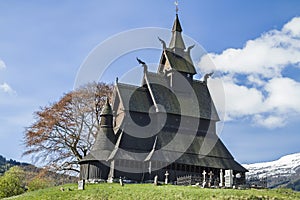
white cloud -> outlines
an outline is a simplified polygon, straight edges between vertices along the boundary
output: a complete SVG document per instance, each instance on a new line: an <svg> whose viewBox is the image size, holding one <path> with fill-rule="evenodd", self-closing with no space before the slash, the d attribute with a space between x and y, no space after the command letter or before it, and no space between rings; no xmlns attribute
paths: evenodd
<svg viewBox="0 0 300 200"><path fill-rule="evenodd" d="M266 81L262 80L259 76L255 74L250 74L252 75L247 76L247 81L248 79L249 84L254 84L256 86L264 86L266 83Z"/></svg>
<svg viewBox="0 0 300 200"><path fill-rule="evenodd" d="M220 54L209 53L201 59L199 66L202 71L218 70L230 73L253 74L259 74L265 77L270 78L276 76L280 76L281 72L287 65L291 64L299 66L300 60L300 38L295 36L300 36L300 16L299 18L295 18L286 24L282 30L272 30L253 40L249 40L242 49L236 49L230 48L225 50ZM213 61L214 65L209 61L211 58Z"/></svg>
<svg viewBox="0 0 300 200"><path fill-rule="evenodd" d="M267 32L255 39L247 41L244 47L240 49L236 49L230 48L225 50L220 54L210 53L202 57L199 64L200 70L204 73L211 71L219 72L220 76L209 80L210 90L218 108L222 110L220 107L225 107L226 114L224 119L233 120L243 118L250 118L255 125L263 126L269 128L275 128L285 126L290 115L300 115L300 83L288 77L283 77L282 72L287 66L300 67L300 17L295 17L283 26L282 30L272 30ZM219 80L220 77L223 81L224 92L226 99L226 103L222 105L219 104L220 100L215 100L216 95L211 87L215 86L215 81Z"/></svg>
<svg viewBox="0 0 300 200"><path fill-rule="evenodd" d="M265 89L268 94L268 98L265 102L265 106L270 110L278 110L276 111L282 113L289 112L300 113L300 83L295 81L295 80L288 78L276 78L272 79L266 84Z"/></svg>
<svg viewBox="0 0 300 200"><path fill-rule="evenodd" d="M0 59L0 70L3 69L7 68L6 67L6 66L3 60Z"/></svg>
<svg viewBox="0 0 300 200"><path fill-rule="evenodd" d="M300 17L297 17L293 18L290 22L285 25L284 24L283 31L288 33L292 35L294 37L300 37Z"/></svg>
<svg viewBox="0 0 300 200"><path fill-rule="evenodd" d="M253 122L254 120L255 124L266 127L272 129L282 127L286 125L286 118L282 116L263 116L258 114L253 117Z"/></svg>
<svg viewBox="0 0 300 200"><path fill-rule="evenodd" d="M216 99L218 91L214 90L218 86L211 86L218 84L220 80L216 79L210 79L208 84L210 91L215 103L217 104L218 111L221 110L221 111L225 110L226 114L225 115L225 119L228 120L241 117L255 114L259 113L263 111L263 100L264 96L260 91L254 88L248 88L242 85L238 85L234 83L233 79L226 77L222 77L223 83L225 99L225 104L219 105L220 99Z"/></svg>
<svg viewBox="0 0 300 200"><path fill-rule="evenodd" d="M2 92L10 94L15 94L16 93L11 87L11 86L6 83L2 83L1 85L0 83L0 91L4 91Z"/></svg>

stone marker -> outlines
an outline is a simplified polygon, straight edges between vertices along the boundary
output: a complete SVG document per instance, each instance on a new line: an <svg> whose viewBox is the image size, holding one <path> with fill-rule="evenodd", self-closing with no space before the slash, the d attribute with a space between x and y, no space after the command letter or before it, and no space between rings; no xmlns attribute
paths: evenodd
<svg viewBox="0 0 300 200"><path fill-rule="evenodd" d="M225 170L225 187L232 187L233 183L233 170Z"/></svg>
<svg viewBox="0 0 300 200"><path fill-rule="evenodd" d="M158 176L157 174L154 178L154 185L157 186L158 184Z"/></svg>
<svg viewBox="0 0 300 200"><path fill-rule="evenodd" d="M220 181L219 186L222 187L223 187L223 178L224 174L223 173L223 169L220 169Z"/></svg>
<svg viewBox="0 0 300 200"><path fill-rule="evenodd" d="M85 186L85 180L82 180L78 181L78 190L84 190Z"/></svg>

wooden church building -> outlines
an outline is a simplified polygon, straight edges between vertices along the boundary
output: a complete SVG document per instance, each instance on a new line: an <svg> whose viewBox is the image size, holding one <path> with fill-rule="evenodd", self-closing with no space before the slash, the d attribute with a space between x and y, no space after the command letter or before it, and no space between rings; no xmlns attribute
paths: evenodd
<svg viewBox="0 0 300 200"><path fill-rule="evenodd" d="M152 181L156 175L162 181L168 176L168 182L175 182L178 177L189 175L202 176L203 173L211 173L210 179L219 182L223 170L232 170L234 175L239 174L239 182L244 183L246 169L236 162L216 133L216 123L220 120L207 86L207 76L203 81L195 80L196 70L190 55L191 47L186 47L182 36L182 29L177 13L172 30L172 36L168 46L160 39L163 46L160 62L156 73L149 72L145 63L139 60L144 68L143 80L140 86L131 85L117 82L114 88L112 106L108 100L101 113L101 125L94 144L89 154L80 161L80 180L104 180L111 181L120 177L139 182Z"/></svg>

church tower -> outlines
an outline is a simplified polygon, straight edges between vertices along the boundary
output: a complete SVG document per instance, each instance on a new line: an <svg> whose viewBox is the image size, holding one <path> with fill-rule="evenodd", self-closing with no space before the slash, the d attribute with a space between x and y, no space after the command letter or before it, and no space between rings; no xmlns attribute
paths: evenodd
<svg viewBox="0 0 300 200"><path fill-rule="evenodd" d="M158 73L163 74L168 78L169 85L172 89L184 92L185 88L181 88L182 86L180 79L180 77L185 79L192 83L193 77L196 73L195 67L191 58L190 52L194 45L191 46L186 49L186 47L182 35L182 29L179 18L177 13L172 29L172 36L168 47L166 47L165 42L160 39L163 44L163 50L158 71Z"/></svg>
<svg viewBox="0 0 300 200"><path fill-rule="evenodd" d="M86 156L79 162L80 166L80 178L86 180L99 179L106 180L108 179L108 175L110 168L110 163L106 161L114 148L115 144L115 135L113 129L113 113L108 98L107 98L106 102L102 110L100 115L101 119L100 124L100 128L98 131L95 142L92 147L90 153Z"/></svg>

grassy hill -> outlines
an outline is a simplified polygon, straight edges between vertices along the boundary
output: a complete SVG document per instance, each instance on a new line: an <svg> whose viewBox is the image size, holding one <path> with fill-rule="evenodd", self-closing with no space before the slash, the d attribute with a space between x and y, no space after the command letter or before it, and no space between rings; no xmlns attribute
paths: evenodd
<svg viewBox="0 0 300 200"><path fill-rule="evenodd" d="M151 184L127 184L123 187L116 183L112 184L102 183L104 184L94 184L86 185L85 190L77 190L77 184L67 184L63 186L60 186L29 192L19 196L10 198L11 199L29 200L66 199L78 200L93 199L109 199L118 200L145 199L147 200L168 199L172 200L177 199L201 199L206 200L210 199L219 200L226 199L230 200L239 199L251 200L270 199L278 200L283 199L300 199L300 192L295 192L289 189L263 189L259 190L255 189L240 190L228 189L203 189L198 187L186 186L176 186L172 185L154 186ZM63 187L65 191L61 191Z"/></svg>

